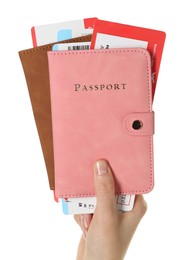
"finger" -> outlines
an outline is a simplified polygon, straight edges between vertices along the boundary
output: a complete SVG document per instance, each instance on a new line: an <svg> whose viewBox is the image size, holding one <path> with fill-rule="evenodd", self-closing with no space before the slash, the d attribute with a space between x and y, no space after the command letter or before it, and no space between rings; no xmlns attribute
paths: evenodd
<svg viewBox="0 0 191 260"><path fill-rule="evenodd" d="M80 225L81 221L80 218L80 214L77 214L73 216L77 224Z"/></svg>
<svg viewBox="0 0 191 260"><path fill-rule="evenodd" d="M74 218L78 224L81 228L82 229L84 238L86 238L87 234L92 218L92 214L80 214L78 215L74 215Z"/></svg>
<svg viewBox="0 0 191 260"><path fill-rule="evenodd" d="M143 195L136 195L135 199L135 203L132 213L138 217L138 218L142 218L145 214L147 210L147 204L145 200L144 199Z"/></svg>
<svg viewBox="0 0 191 260"><path fill-rule="evenodd" d="M146 203L142 195L136 195L135 200L134 206L133 210L125 213L121 215L122 217L122 225L124 230L127 230L131 236L129 237L130 241L141 220L145 213L146 213L147 207Z"/></svg>
<svg viewBox="0 0 191 260"><path fill-rule="evenodd" d="M127 212L123 215L129 217L133 219L133 221L139 222L145 214L147 210L147 204L145 200L144 199L143 195L136 195L135 199L134 206L133 210L129 212Z"/></svg>
<svg viewBox="0 0 191 260"><path fill-rule="evenodd" d="M81 224L80 224L82 228L82 230L84 230L88 231L88 229L90 225L92 217L92 214L84 214L80 215Z"/></svg>
<svg viewBox="0 0 191 260"><path fill-rule="evenodd" d="M94 183L97 200L96 212L97 211L101 211L107 213L112 212L116 210L115 201L115 192L114 181L111 170L107 161L103 160L99 160L95 163L94 168Z"/></svg>

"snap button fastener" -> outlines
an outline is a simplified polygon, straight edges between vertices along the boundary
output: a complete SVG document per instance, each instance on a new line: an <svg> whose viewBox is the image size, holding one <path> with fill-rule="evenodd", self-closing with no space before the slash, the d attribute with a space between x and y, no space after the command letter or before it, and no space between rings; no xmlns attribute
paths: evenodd
<svg viewBox="0 0 191 260"><path fill-rule="evenodd" d="M143 123L139 120L135 120L132 125L132 128L135 130L139 130L141 127L142 129Z"/></svg>

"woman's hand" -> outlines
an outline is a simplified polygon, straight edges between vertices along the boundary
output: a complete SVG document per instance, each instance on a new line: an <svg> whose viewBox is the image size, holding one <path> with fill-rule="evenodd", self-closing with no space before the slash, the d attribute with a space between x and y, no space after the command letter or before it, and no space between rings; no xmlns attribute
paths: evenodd
<svg viewBox="0 0 191 260"><path fill-rule="evenodd" d="M94 214L74 215L75 219L84 232L79 244L77 256L77 260L123 260L131 240L139 223L146 211L147 207L142 195L138 195L136 196L133 210L129 212L121 212L116 209L115 192L114 180L108 163L104 160L98 160L94 166L94 182L97 200L96 208Z"/></svg>

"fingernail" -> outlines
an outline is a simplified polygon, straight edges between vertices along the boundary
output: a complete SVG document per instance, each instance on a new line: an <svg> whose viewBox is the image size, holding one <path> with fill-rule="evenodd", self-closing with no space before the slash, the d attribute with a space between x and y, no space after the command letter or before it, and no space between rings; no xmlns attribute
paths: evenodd
<svg viewBox="0 0 191 260"><path fill-rule="evenodd" d="M83 230L83 233L82 233L85 240L86 240L87 235L87 231L85 230Z"/></svg>
<svg viewBox="0 0 191 260"><path fill-rule="evenodd" d="M81 227L83 231L85 229L83 228L88 229L88 224L86 219L83 214L79 217L81 217Z"/></svg>
<svg viewBox="0 0 191 260"><path fill-rule="evenodd" d="M108 165L106 161L102 160L98 161L97 160L96 167L96 173L101 176L107 174L108 172Z"/></svg>
<svg viewBox="0 0 191 260"><path fill-rule="evenodd" d="M88 224L86 219L84 215L83 214L79 217L81 217L81 226L85 227L85 229L88 229Z"/></svg>
<svg viewBox="0 0 191 260"><path fill-rule="evenodd" d="M83 215L80 216L81 220L81 227L83 236L86 241L87 231L88 230L86 230L88 226L87 223L87 222Z"/></svg>

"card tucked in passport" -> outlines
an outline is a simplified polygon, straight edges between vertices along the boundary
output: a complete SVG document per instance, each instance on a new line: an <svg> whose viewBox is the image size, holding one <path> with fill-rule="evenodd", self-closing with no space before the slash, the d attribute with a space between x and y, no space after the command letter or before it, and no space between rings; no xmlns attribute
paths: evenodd
<svg viewBox="0 0 191 260"><path fill-rule="evenodd" d="M50 96L50 91L48 70L48 66L47 51L51 51L53 44L49 44L38 47L26 50L20 51L19 53L25 75L30 97L34 115L42 148L46 166L48 175L49 184L51 189L54 189L55 185L54 174L54 163L53 152L52 129L51 109ZM91 41L91 35L87 36L79 37L68 40L61 41L67 43L84 41L82 42Z"/></svg>
<svg viewBox="0 0 191 260"><path fill-rule="evenodd" d="M55 167L55 190L58 198L91 196L95 196L92 172L92 165L98 158L103 158L111 162L114 174L116 186L116 194L136 194L149 192L153 187L153 150L154 116L152 109L151 57L148 51L140 48L128 49L112 49L77 51L49 51L48 53L51 99Z"/></svg>

